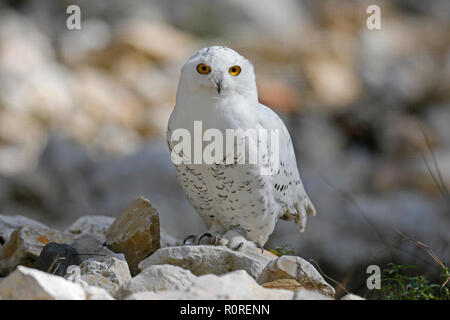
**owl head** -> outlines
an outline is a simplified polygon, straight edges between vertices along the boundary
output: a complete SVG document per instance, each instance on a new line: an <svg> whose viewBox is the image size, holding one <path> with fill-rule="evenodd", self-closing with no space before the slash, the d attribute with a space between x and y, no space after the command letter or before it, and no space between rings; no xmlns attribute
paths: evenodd
<svg viewBox="0 0 450 320"><path fill-rule="evenodd" d="M235 51L229 48L221 46L212 46L200 50L190 58L182 67L181 72L179 86L178 90L187 91L192 94L202 95L206 97L211 97L222 98L234 95L250 96L254 97L257 93L253 64L248 60L240 55Z"/></svg>

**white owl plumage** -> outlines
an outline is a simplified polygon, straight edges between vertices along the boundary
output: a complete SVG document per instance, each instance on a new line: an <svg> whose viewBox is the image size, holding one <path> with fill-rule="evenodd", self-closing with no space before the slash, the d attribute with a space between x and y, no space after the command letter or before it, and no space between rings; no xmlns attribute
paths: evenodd
<svg viewBox="0 0 450 320"><path fill-rule="evenodd" d="M207 226L209 234L219 236L230 248L243 241L255 242L260 246L264 245L273 231L278 219L292 220L300 226L300 231L304 229L308 216L315 215L316 211L303 186L299 173L292 143L289 133L281 119L269 108L259 103L253 65L246 59L230 48L214 46L207 48L203 48L190 58L182 67L176 98L176 103L168 124L168 144L171 151L177 142L171 139L171 133L177 129L186 129L193 133L194 121L202 121L203 130L215 128L223 132L228 129L276 129L279 133L279 169L271 175L261 175L260 164L176 164L177 179L186 194L188 200L193 206ZM198 70L199 66L205 66L204 70ZM230 69L237 66L240 70Z"/></svg>

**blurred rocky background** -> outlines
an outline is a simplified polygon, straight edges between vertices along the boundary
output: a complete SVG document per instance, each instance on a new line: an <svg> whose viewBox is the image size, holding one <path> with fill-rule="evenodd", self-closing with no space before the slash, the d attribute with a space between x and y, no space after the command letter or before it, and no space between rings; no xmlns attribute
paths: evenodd
<svg viewBox="0 0 450 320"><path fill-rule="evenodd" d="M9 0L0 2L0 214L23 215L56 228L65 228L82 215L117 216L131 200L142 194L159 210L162 227L179 239L206 229L178 186L165 142L165 129L174 101L180 67L189 56L202 47L216 44L231 47L253 61L256 71L260 100L282 116L292 135L304 184L317 208L319 215L309 220L305 233L300 234L294 225L281 221L266 248L285 246L306 259L314 259L325 273L355 292L364 294L367 265L391 262L415 265L432 278L440 273L439 267L424 250L403 239L397 231L426 244L445 262L450 259L450 197L442 186L450 183L450 0L399 0L395 1L337 0L248 0L118 1ZM381 6L381 31L366 28L367 8L371 3ZM67 8L72 3L81 7L81 30L66 29Z"/></svg>

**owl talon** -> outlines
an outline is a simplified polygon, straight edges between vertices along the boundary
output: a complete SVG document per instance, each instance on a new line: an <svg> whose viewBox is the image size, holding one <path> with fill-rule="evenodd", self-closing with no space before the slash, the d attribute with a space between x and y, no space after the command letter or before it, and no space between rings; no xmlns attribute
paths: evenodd
<svg viewBox="0 0 450 320"><path fill-rule="evenodd" d="M206 233L202 235L198 238L197 245L200 245L201 241L204 237L212 238L213 237L212 234L208 233Z"/></svg>
<svg viewBox="0 0 450 320"><path fill-rule="evenodd" d="M184 244L185 246L188 240L192 240L192 242L187 244L191 244L195 242L195 239L198 237L195 235L190 235L186 237L183 242L183 246Z"/></svg>
<svg viewBox="0 0 450 320"><path fill-rule="evenodd" d="M234 251L239 251L239 249L243 247L244 243L245 242L240 242L237 246L232 249Z"/></svg>
<svg viewBox="0 0 450 320"><path fill-rule="evenodd" d="M255 244L257 248L261 249L261 254L265 253L264 252L263 246L258 243L259 242L254 242L254 244Z"/></svg>

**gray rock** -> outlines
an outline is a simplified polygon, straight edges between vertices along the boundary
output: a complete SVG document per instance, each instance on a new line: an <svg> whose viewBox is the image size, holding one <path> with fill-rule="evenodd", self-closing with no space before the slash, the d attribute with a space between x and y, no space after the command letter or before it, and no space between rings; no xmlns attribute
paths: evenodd
<svg viewBox="0 0 450 320"><path fill-rule="evenodd" d="M164 229L160 227L160 244L161 248L167 247L176 246L182 245L183 240L177 239L170 234Z"/></svg>
<svg viewBox="0 0 450 320"><path fill-rule="evenodd" d="M87 260L80 264L80 277L75 279L88 284L88 285L102 288L112 295L116 292L119 287L131 280L130 272L126 261L120 260L114 257L100 257L98 258L92 258Z"/></svg>
<svg viewBox="0 0 450 320"><path fill-rule="evenodd" d="M103 245L105 240L104 236L100 235L101 234L83 233L68 243L77 250L79 254L81 261L85 261L91 258L106 256L104 257L114 257L121 260L125 260L124 254L118 253L113 252Z"/></svg>
<svg viewBox="0 0 450 320"><path fill-rule="evenodd" d="M35 268L42 271L50 273L55 275L64 276L66 272L68 266L73 265L79 265L81 262L78 252L74 248L69 245L65 244L60 244L51 242L45 245L35 263Z"/></svg>
<svg viewBox="0 0 450 320"><path fill-rule="evenodd" d="M140 292L153 292L167 290L176 290L174 291L187 290L196 280L198 278L189 271L176 266L168 265L154 265L146 268L142 272L126 283L116 292L115 297L118 299L122 299L130 295Z"/></svg>
<svg viewBox="0 0 450 320"><path fill-rule="evenodd" d="M296 279L305 289L317 291L328 296L334 297L335 291L333 287L327 283L316 269L308 262L300 257L292 256L287 256L285 255L269 263L258 279L258 283L262 284L280 279Z"/></svg>
<svg viewBox="0 0 450 320"><path fill-rule="evenodd" d="M18 215L12 216L0 215L0 247L8 242L11 235L15 230L22 226L29 226L43 228L48 228L47 226L31 219Z"/></svg>
<svg viewBox="0 0 450 320"><path fill-rule="evenodd" d="M106 216L100 216L91 215L87 216L83 216L76 220L66 231L66 232L77 235L89 233L105 237L105 234L110 225L113 223L115 218Z"/></svg>
<svg viewBox="0 0 450 320"><path fill-rule="evenodd" d="M170 264L189 270L196 275L214 274L218 275L227 273L236 270L245 270L249 274L256 279L269 262L273 260L273 257L255 253L234 251L222 246L212 246L200 245L198 246L183 246L162 248L158 250L139 264L139 269L142 270L152 265Z"/></svg>
<svg viewBox="0 0 450 320"><path fill-rule="evenodd" d="M67 280L61 277L52 275L35 269L20 266L3 281L0 285L0 298L5 299L36 300L72 300L113 299L105 291L99 288L92 288L88 287L84 288L80 285Z"/></svg>

